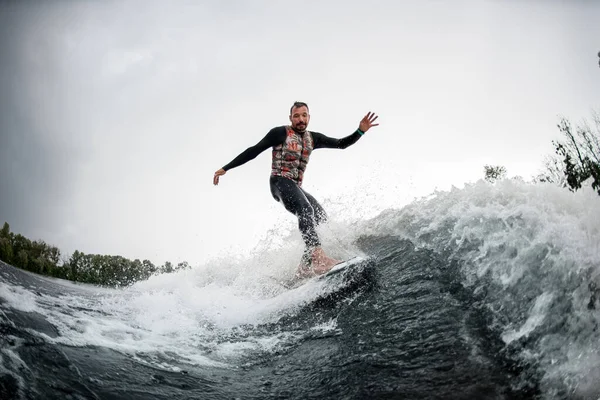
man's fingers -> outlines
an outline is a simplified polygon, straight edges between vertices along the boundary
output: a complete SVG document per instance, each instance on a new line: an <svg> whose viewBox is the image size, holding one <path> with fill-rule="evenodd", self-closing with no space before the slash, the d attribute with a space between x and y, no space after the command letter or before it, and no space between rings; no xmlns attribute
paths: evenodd
<svg viewBox="0 0 600 400"><path fill-rule="evenodd" d="M371 122L371 123L375 121L378 117L375 113L369 111L364 117L363 120L365 122Z"/></svg>

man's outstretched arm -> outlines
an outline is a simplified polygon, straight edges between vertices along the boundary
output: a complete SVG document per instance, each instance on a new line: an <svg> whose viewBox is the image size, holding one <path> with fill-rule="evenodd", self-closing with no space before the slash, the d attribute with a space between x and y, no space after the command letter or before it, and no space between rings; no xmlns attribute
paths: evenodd
<svg viewBox="0 0 600 400"><path fill-rule="evenodd" d="M262 140L255 145L248 148L227 164L215 172L213 180L213 185L218 185L220 176L223 176L228 170L242 165L256 157L265 150L281 143L285 140L286 134L285 127L278 127L272 129Z"/></svg>
<svg viewBox="0 0 600 400"><path fill-rule="evenodd" d="M374 122L377 120L378 116L371 112L368 112L359 123L359 127L355 132L348 136L340 139L332 138L318 132L314 132L315 148L333 148L344 149L357 142L364 133L368 131L372 127L380 125Z"/></svg>

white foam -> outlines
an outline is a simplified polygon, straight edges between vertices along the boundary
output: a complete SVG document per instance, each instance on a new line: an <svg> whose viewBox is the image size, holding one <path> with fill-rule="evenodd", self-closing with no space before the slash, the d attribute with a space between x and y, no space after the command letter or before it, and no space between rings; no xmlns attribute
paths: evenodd
<svg viewBox="0 0 600 400"><path fill-rule="evenodd" d="M587 308L590 298L588 283L594 279L600 286L600 197L588 186L574 193L551 184L536 184L510 179L491 184L483 181L435 194L414 202L400 210L388 210L379 216L361 224L361 230L368 234L383 235L388 234L408 238L419 246L424 246L461 260L464 285L487 285L487 308L497 317L494 323L504 331L502 337L508 344L535 333L542 339L529 343L522 351L522 357L534 359L544 373L543 381L548 394L558 387L600 395L600 383L588 377L591 370L600 370L600 358L596 356L599 343L596 328L600 322L598 312ZM572 355L573 347L581 351L576 357Z"/></svg>
<svg viewBox="0 0 600 400"><path fill-rule="evenodd" d="M261 324L276 323L281 317L293 313L325 291L333 289L318 282L289 291L279 282L291 279L296 269L299 260L302 248L299 236L292 233L286 245L270 251L234 257L226 256L195 268L157 276L126 289L104 289L63 283L71 290L60 296L37 296L20 287L0 284L0 294L11 307L24 311L39 311L59 330L60 336L53 338L37 332L48 341L75 346L99 346L119 351L160 368L178 368L167 361L197 365L223 366L227 363L254 352L272 352L291 345L302 337L302 332L267 335L259 329ZM61 280L47 279L51 284L62 285Z"/></svg>
<svg viewBox="0 0 600 400"><path fill-rule="evenodd" d="M0 282L0 297L11 305L15 309L26 312L32 312L38 310L36 303L36 295L30 291L20 286L13 286Z"/></svg>
<svg viewBox="0 0 600 400"><path fill-rule="evenodd" d="M316 331L325 334L339 333L338 325L337 322L337 318L333 318L321 324L319 324L311 328L312 331Z"/></svg>
<svg viewBox="0 0 600 400"><path fill-rule="evenodd" d="M518 330L512 329L508 329L502 334L502 338L506 343L510 343L513 341L528 335L541 325L545 318L554 296L550 293L543 293L542 295L538 296L534 304L529 313L527 320L520 326Z"/></svg>
<svg viewBox="0 0 600 400"><path fill-rule="evenodd" d="M23 371L31 371L27 365L19 356L16 352L8 348L2 348L0 351L0 373L11 376L16 380L20 397L24 397L23 392L24 388L26 388L28 383L26 378L24 376ZM22 373L15 373L15 371L19 371Z"/></svg>

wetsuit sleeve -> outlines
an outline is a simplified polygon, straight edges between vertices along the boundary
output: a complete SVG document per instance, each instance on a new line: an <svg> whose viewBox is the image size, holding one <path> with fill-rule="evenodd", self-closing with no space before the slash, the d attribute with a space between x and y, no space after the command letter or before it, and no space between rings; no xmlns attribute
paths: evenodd
<svg viewBox="0 0 600 400"><path fill-rule="evenodd" d="M222 168L226 171L242 165L255 158L266 149L280 144L284 142L286 137L286 131L285 126L282 126L271 129L264 138L254 146L248 148Z"/></svg>
<svg viewBox="0 0 600 400"><path fill-rule="evenodd" d="M321 133L317 132L312 132L313 136L314 144L314 149L321 148L333 148L344 149L355 143L360 139L361 135L357 130L349 136L339 139L329 137Z"/></svg>

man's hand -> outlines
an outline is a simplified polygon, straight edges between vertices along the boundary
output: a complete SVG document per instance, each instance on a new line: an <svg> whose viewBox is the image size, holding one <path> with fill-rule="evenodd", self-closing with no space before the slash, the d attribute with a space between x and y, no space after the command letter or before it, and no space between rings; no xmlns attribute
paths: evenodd
<svg viewBox="0 0 600 400"><path fill-rule="evenodd" d="M214 185L218 185L219 181L219 177L226 174L226 172L222 167L221 169L217 170L214 175L213 183Z"/></svg>
<svg viewBox="0 0 600 400"><path fill-rule="evenodd" d="M368 114L364 116L362 120L360 121L359 128L363 133L367 132L371 127L377 126L380 124L374 122L377 120L378 116L371 112L368 112Z"/></svg>

